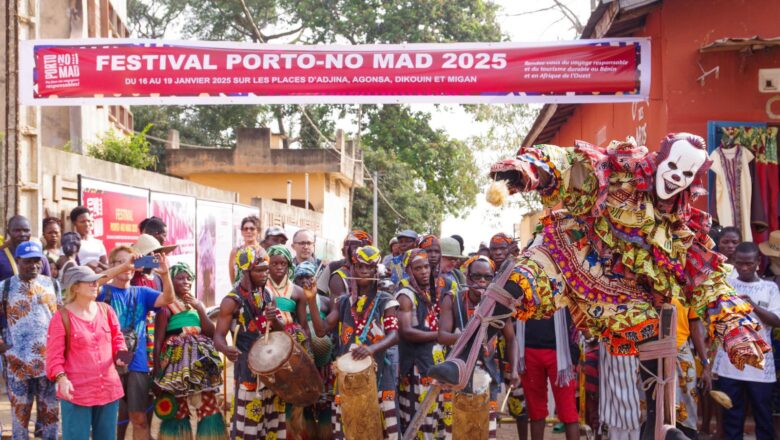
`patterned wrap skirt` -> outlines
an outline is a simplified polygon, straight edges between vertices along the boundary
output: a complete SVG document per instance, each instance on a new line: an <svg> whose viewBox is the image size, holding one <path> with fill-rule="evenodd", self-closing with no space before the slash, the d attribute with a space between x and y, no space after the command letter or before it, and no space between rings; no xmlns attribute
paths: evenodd
<svg viewBox="0 0 780 440"><path fill-rule="evenodd" d="M163 390L169 392L175 396L187 396L200 392L218 390L222 383L222 373L223 363L211 340L201 334L187 334L183 334L171 336L166 340L160 356L160 370L155 380L155 384Z"/></svg>

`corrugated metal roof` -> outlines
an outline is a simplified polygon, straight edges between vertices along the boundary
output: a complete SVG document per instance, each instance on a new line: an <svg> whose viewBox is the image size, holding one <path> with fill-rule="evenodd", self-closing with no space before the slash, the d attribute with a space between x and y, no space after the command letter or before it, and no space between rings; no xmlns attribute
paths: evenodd
<svg viewBox="0 0 780 440"><path fill-rule="evenodd" d="M701 53L724 51L736 51L744 53L750 53L776 47L780 47L780 36L771 38L763 38L759 36L752 36L754 37L738 38L731 37L719 39L700 48Z"/></svg>

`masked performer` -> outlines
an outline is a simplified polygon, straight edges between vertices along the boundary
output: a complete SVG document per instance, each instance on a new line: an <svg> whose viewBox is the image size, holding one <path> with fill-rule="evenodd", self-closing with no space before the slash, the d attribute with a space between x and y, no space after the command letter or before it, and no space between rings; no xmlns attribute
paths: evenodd
<svg viewBox="0 0 780 440"><path fill-rule="evenodd" d="M374 246L364 246L355 250L352 256L350 286L347 294L337 299L336 304L323 320L318 313L312 313L312 319L317 335L324 335L334 329L338 330L338 356L342 356L351 351L353 359L358 360L373 356L377 366L376 372L377 396L382 417L381 423L382 437L386 439L394 439L398 437L398 430L395 400L395 373L390 362L385 357L387 349L398 343L398 322L397 315L398 303L391 295L377 290L377 267L381 259L380 251ZM359 425L372 425L375 415L368 412L368 406L364 414L353 412L347 413L341 406L341 401L347 398L356 398L352 396L337 396L334 421L336 438L345 438L345 434L358 438L374 438L367 434L361 435L353 430L360 431ZM309 308L317 310L316 292L311 285L306 291Z"/></svg>
<svg viewBox="0 0 780 440"><path fill-rule="evenodd" d="M265 287L269 276L269 258L264 250L247 247L238 251L236 255L237 266L242 272L240 280L221 302L214 340L214 346L234 363L234 378L236 383L231 413L232 417L230 439L257 440L269 438L286 438L285 402L261 383L248 367L248 355L252 344L266 331L266 327L270 325L273 331L283 331L286 324L270 293ZM235 347L227 345L226 335L234 318L238 323Z"/></svg>
<svg viewBox="0 0 780 440"><path fill-rule="evenodd" d="M568 307L577 326L604 340L610 353L620 356L636 356L642 353L642 345L659 337L659 306L677 298L709 323L710 335L724 346L732 363L740 368L747 364L760 367L767 347L756 332L757 322L748 316L752 308L736 296L733 289L726 283L722 256L712 251L712 242L707 234L710 226L710 216L692 206L692 199L703 192L694 182L704 177L709 164L703 139L687 133L669 134L662 142L660 152L655 154L629 140L625 142L613 142L604 149L580 141L573 149L547 145L521 149L516 158L494 164L490 172L494 179L505 182L509 192L537 191L545 205L565 207L542 219L543 231L515 262L514 267L498 276L476 313L484 319L470 323L450 360L429 370L430 375L446 384L461 385L472 367L475 356L469 356L472 346L481 344L490 315L501 315L513 308L517 319L549 317L557 308ZM648 401L648 422L645 433L656 432L654 404ZM642 370L656 372L655 361L648 361ZM497 330L487 330L488 337Z"/></svg>
<svg viewBox="0 0 780 440"><path fill-rule="evenodd" d="M156 388L162 390L155 403L155 411L162 420L158 439L167 440L191 439L189 401L197 405L198 421L196 439L227 439L226 427L216 399L216 393L222 383L222 361L212 343L215 327L207 315L203 304L190 293L195 274L186 263L178 263L170 268L176 298L174 302L159 311L155 317L155 334L165 336L155 340L154 359L154 381Z"/></svg>

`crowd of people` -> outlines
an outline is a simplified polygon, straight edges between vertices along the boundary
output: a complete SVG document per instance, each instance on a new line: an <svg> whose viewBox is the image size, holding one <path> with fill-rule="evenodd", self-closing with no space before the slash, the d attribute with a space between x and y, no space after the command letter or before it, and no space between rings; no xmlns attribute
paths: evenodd
<svg viewBox="0 0 780 440"><path fill-rule="evenodd" d="M240 223L244 243L232 250L228 271L235 284L222 300L215 323L193 291L195 272L186 263L169 264L167 255L176 245L167 242L165 222L153 216L140 224L136 243L108 250L92 234L92 218L86 207L76 207L69 215L73 231L65 233L58 218L45 218L40 241L32 237L30 221L20 215L10 219L0 258L2 350L4 375L12 411L14 439L27 439L32 406L36 402L35 435L45 439L123 438L129 425L135 439L192 439L192 408L197 419L195 439L282 439L371 438L353 434L375 424L382 438L399 438L419 412L418 439L466 438L469 426L483 426L489 438L495 438L501 412L514 419L520 439L542 439L548 419L548 388L553 394L557 427L569 440L579 438L581 427L603 438L627 438L647 414L631 396L645 400L637 356L616 356L598 336L583 332L565 306L551 314L515 320L511 314L490 321L499 331L480 346L475 372L464 389L442 391L428 408L421 407L436 383L428 371L443 362L477 312L487 289L529 249L507 234L498 233L467 255L461 236L441 237L405 229L392 238L385 258L368 232L353 229L343 242L342 259L326 263L315 257L315 233L304 228L293 235L291 244L283 228L269 227L260 239L260 220L250 215ZM763 369L733 365L729 356L711 340L698 314L675 299L677 356L676 423L689 439L712 435L727 439L742 438L747 413L752 414L757 439L772 439L779 432L780 396L772 349L765 353ZM718 250L733 268L727 279L738 295L752 306L752 316L761 323L760 336L777 351L780 320L780 230L760 245L742 241L738 228L711 231ZM293 405L256 374L251 347L270 332L284 332L314 363L322 391L309 406ZM370 359L376 387L372 405L347 405L348 397L337 385L344 358L356 364ZM708 395L713 388L729 395L732 407L722 408ZM222 355L234 364L233 383L224 383ZM620 369L631 369L635 382L613 383ZM232 398L225 418L219 396L224 388ZM152 414L160 419L159 432L151 433Z"/></svg>

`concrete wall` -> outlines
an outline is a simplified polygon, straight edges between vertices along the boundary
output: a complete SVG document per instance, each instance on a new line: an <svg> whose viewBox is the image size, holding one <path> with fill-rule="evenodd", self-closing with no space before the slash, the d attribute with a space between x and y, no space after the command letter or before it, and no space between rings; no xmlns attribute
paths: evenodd
<svg viewBox="0 0 780 440"><path fill-rule="evenodd" d="M613 139L623 139L630 134L653 150L657 150L661 139L669 132L684 131L706 136L707 121L722 120L756 122L772 122L765 112L766 100L777 95L758 93L758 68L780 68L780 50L772 49L744 55L735 51L700 54L699 48L720 38L759 36L767 38L778 36L777 18L780 14L780 2L773 0L732 1L726 0L666 0L648 15L645 28L635 36L646 36L652 39L650 100L640 103L580 105L550 143L569 146L577 139L603 144ZM706 70L719 66L719 76L709 75L702 86L696 79L702 74L699 64ZM774 113L780 113L780 105L775 104Z"/></svg>
<svg viewBox="0 0 780 440"><path fill-rule="evenodd" d="M196 197L200 199L228 203L238 203L238 196L235 192L225 191L157 173L141 170L43 146L41 155L42 169L42 198L44 214L60 217L65 221L70 210L78 205L78 175L125 185L141 187L154 191L173 193Z"/></svg>
<svg viewBox="0 0 780 440"><path fill-rule="evenodd" d="M201 184L239 193L240 202L244 204L250 204L254 198L281 199L287 199L287 180L292 180L292 199L305 200L305 175L300 173L248 174L220 173L192 174L185 179ZM322 212L324 208L325 184L325 179L329 178L323 173L309 174L309 201L316 211Z"/></svg>

